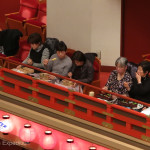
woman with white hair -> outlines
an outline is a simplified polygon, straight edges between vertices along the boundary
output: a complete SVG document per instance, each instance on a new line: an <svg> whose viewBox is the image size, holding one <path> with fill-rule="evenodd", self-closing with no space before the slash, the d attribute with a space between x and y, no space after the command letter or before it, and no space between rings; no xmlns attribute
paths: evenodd
<svg viewBox="0 0 150 150"><path fill-rule="evenodd" d="M106 84L103 88L103 89L107 90L111 90L109 91L120 94L125 96L129 96L128 91L124 85L124 81L125 82L129 83L130 88L131 87L132 81L131 75L125 70L127 70L127 66L128 60L124 57L120 57L116 60L115 64L116 68L117 69L112 71ZM113 96L113 99L117 97L115 96Z"/></svg>

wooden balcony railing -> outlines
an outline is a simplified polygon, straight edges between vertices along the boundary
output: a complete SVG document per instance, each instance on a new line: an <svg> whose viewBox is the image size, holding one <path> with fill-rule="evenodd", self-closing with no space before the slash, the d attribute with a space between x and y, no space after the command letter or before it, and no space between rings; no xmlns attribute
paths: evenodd
<svg viewBox="0 0 150 150"><path fill-rule="evenodd" d="M94 97L70 90L66 88L44 81L35 79L30 76L19 73L6 68L1 67L0 70L0 90L2 91L33 102L51 108L68 114L88 121L113 130L118 131L145 141L150 142L150 117L143 114L134 110L129 109L121 106L104 101ZM150 106L149 104L114 93L106 91L104 91L110 93L127 100L132 101L143 104L148 107ZM55 75L61 78L70 80L76 82L85 86L89 86L93 90L97 90L101 91L102 89L70 79L57 75ZM10 61L5 58L0 58L5 61L9 61L9 63L13 63L20 64L10 60ZM39 71L46 72L50 74L54 74L43 70L31 67Z"/></svg>

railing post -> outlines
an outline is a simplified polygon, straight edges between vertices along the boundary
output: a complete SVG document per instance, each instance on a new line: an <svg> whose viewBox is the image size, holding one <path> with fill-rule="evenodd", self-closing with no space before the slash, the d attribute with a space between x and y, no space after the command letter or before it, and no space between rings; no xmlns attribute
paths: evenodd
<svg viewBox="0 0 150 150"><path fill-rule="evenodd" d="M126 123L126 128L129 132L131 129L131 124L127 122Z"/></svg>
<svg viewBox="0 0 150 150"><path fill-rule="evenodd" d="M110 124L112 121L112 116L113 118L112 111L112 106L108 104L107 105L107 113L108 113L106 121L107 120Z"/></svg>
<svg viewBox="0 0 150 150"><path fill-rule="evenodd" d="M0 82L0 86L2 86L3 81L2 80L3 72L1 67L0 69L0 79L1 77Z"/></svg>
<svg viewBox="0 0 150 150"><path fill-rule="evenodd" d="M51 95L50 98L50 102L53 106L55 104L55 100L54 96Z"/></svg>
<svg viewBox="0 0 150 150"><path fill-rule="evenodd" d="M150 116L148 116L147 119L147 123L146 124L148 128L146 130L146 136L150 137Z"/></svg>
<svg viewBox="0 0 150 150"><path fill-rule="evenodd" d="M87 117L91 117L92 115L92 110L89 110L88 108L87 113Z"/></svg>
<svg viewBox="0 0 150 150"><path fill-rule="evenodd" d="M32 85L33 89L32 92L32 96L35 98L37 98L37 93L38 89L37 88L37 84L36 80L32 79Z"/></svg>
<svg viewBox="0 0 150 150"><path fill-rule="evenodd" d="M18 92L19 94L20 90L20 86L19 86L15 84L15 92Z"/></svg>
<svg viewBox="0 0 150 150"><path fill-rule="evenodd" d="M74 99L74 95L72 91L69 91L69 97L68 98L72 100Z"/></svg>

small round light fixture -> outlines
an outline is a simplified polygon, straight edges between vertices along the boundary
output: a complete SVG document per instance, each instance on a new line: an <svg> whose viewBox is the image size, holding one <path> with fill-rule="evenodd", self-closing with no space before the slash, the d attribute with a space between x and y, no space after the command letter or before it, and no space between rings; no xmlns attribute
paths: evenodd
<svg viewBox="0 0 150 150"><path fill-rule="evenodd" d="M2 118L3 118L0 122L0 131L5 135L6 135L12 131L14 127L12 120L11 120L9 115L3 115Z"/></svg>
<svg viewBox="0 0 150 150"><path fill-rule="evenodd" d="M94 146L90 146L89 149L90 150L96 150L98 149Z"/></svg>
<svg viewBox="0 0 150 150"><path fill-rule="evenodd" d="M54 149L54 148L56 145L57 141L55 137L52 133L53 132L48 130L46 131L45 132L40 141L40 146L45 150Z"/></svg>
<svg viewBox="0 0 150 150"><path fill-rule="evenodd" d="M63 143L62 147L63 145L62 150L80 150L80 148L76 142L75 143L74 139L69 139L71 138L67 139L65 143Z"/></svg>
<svg viewBox="0 0 150 150"><path fill-rule="evenodd" d="M24 128L21 129L19 135L19 136L23 142L24 141L27 145L28 144L35 139L36 135L36 133L34 129L35 128L32 128L30 124L26 124L25 123Z"/></svg>

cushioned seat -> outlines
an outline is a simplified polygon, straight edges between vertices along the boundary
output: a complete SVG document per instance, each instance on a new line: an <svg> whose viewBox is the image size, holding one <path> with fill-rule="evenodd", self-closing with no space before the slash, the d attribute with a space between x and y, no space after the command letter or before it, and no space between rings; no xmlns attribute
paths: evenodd
<svg viewBox="0 0 150 150"><path fill-rule="evenodd" d="M26 22L29 24L30 24L41 27L43 26L44 28L46 25L46 24L41 22L38 20L30 20ZM27 35L30 35L29 31L27 30L29 34Z"/></svg>
<svg viewBox="0 0 150 150"><path fill-rule="evenodd" d="M91 85L95 86L96 87L100 88L100 76L101 66L101 62L99 58L97 57L95 57L95 59L93 63L94 73L94 77L92 83L91 81ZM85 86L83 90L83 93L89 95L89 92L92 91L96 94L95 95L99 94L99 90L97 90L87 86Z"/></svg>
<svg viewBox="0 0 150 150"><path fill-rule="evenodd" d="M146 54L142 55L143 58L143 60L150 61L150 54Z"/></svg>
<svg viewBox="0 0 150 150"><path fill-rule="evenodd" d="M21 61L25 60L29 53L30 49L31 49L30 44L28 44L26 40L24 40L20 41L19 45L20 43L20 48L18 52L15 56L8 57L9 59L19 62L23 62ZM10 69L14 68L18 65L15 63L10 63L9 61L5 61L4 66Z"/></svg>
<svg viewBox="0 0 150 150"><path fill-rule="evenodd" d="M31 48L30 44L28 44L26 40L22 41L20 43L20 49L16 57L14 58L18 58L16 59L20 60L20 62L24 61L28 55Z"/></svg>
<svg viewBox="0 0 150 150"><path fill-rule="evenodd" d="M99 80L100 78L100 68L101 64L99 59L96 57L93 64L94 70L94 80Z"/></svg>
<svg viewBox="0 0 150 150"><path fill-rule="evenodd" d="M24 23L31 18L36 17L37 15L38 5L38 3L39 5L38 0L20 0L20 7L19 12L12 13L8 14L5 14L6 18L6 20L7 28L12 29L17 29L21 31L25 36L26 34L26 32L24 28Z"/></svg>
<svg viewBox="0 0 150 150"><path fill-rule="evenodd" d="M36 18L31 19L27 21L26 22L25 27L28 35L29 35L35 32L39 33L41 35L43 42L45 41L46 37L46 23L47 25L46 18L46 4L45 2L41 2L40 4L39 2L38 13L38 14Z"/></svg>
<svg viewBox="0 0 150 150"><path fill-rule="evenodd" d="M0 66L3 66L4 65L4 61L6 61L2 58L4 57L8 57L7 56L1 53L0 54Z"/></svg>

